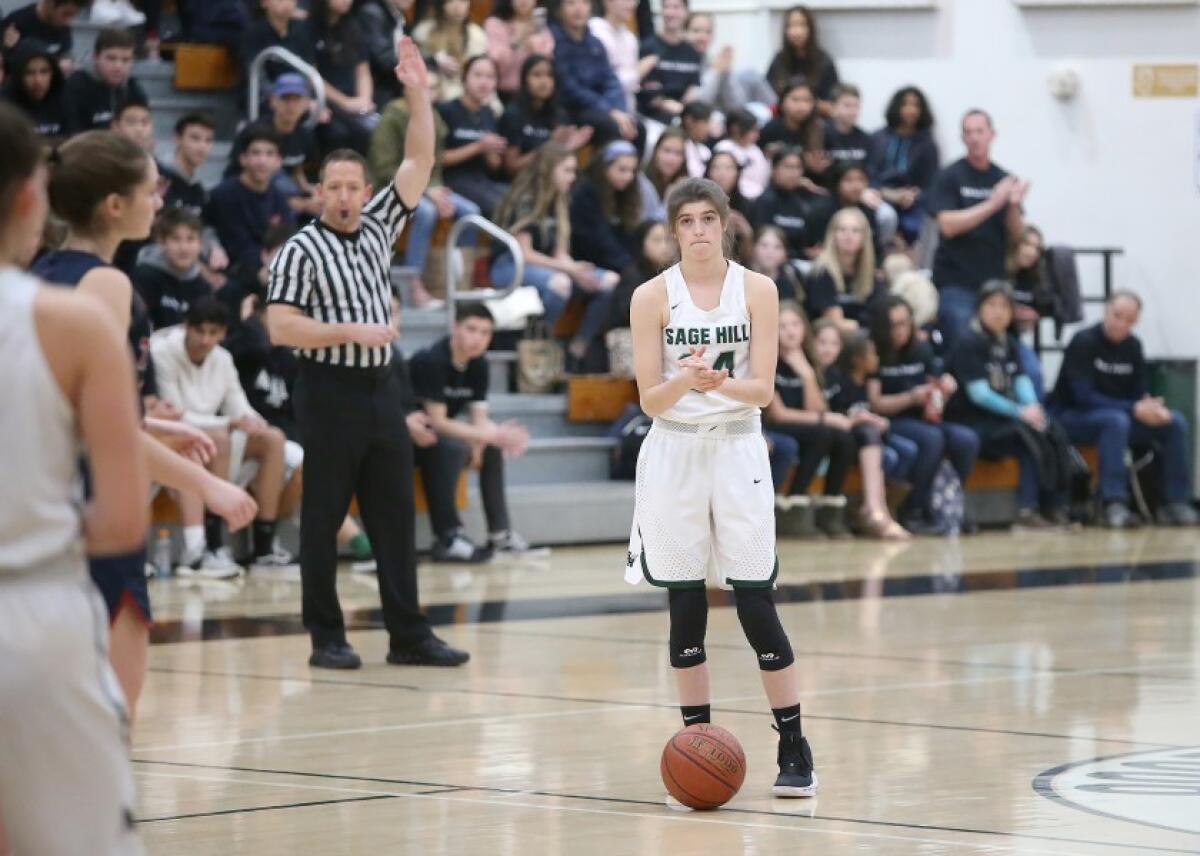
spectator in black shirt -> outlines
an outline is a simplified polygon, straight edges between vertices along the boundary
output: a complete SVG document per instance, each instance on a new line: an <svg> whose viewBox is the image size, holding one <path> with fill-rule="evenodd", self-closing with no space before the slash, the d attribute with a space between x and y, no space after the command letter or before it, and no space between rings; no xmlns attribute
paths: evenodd
<svg viewBox="0 0 1200 856"><path fill-rule="evenodd" d="M643 75L637 99L640 114L669 125L681 115L685 103L691 99L700 82L703 57L687 39L685 29L688 13L687 0L663 0L661 7L661 32L643 38L639 51L640 58L655 57L654 62L648 73Z"/></svg>
<svg viewBox="0 0 1200 856"><path fill-rule="evenodd" d="M245 152L240 156L242 171L238 176L226 178L213 190L204 212L204 220L215 229L233 265L245 276L257 276L262 268L263 239L268 229L275 225L295 223L295 217L287 198L272 183L272 176L280 169L279 136L269 127L256 127L247 134Z"/></svg>
<svg viewBox="0 0 1200 856"><path fill-rule="evenodd" d="M412 376L417 396L421 399L440 442L455 440L469 445L471 462L478 466L490 547L495 554L520 555L529 553L529 544L512 529L505 496L504 457L522 455L528 446L529 432L515 420L497 424L490 417L487 404L488 366L485 356L492 337L494 323L490 311L480 302L466 302L458 304L453 332L428 348L418 352L412 358ZM434 533L440 543L445 544L460 536L461 525L456 519L452 529ZM465 412L469 421L457 419Z"/></svg>
<svg viewBox="0 0 1200 856"><path fill-rule="evenodd" d="M163 208L156 219L153 234L159 252L147 254L132 271L131 278L134 286L145 302L153 328L157 330L183 323L191 305L203 297L212 295L214 290L202 274L200 261L202 221L184 208Z"/></svg>
<svg viewBox="0 0 1200 856"><path fill-rule="evenodd" d="M145 91L131 75L135 42L134 36L128 31L120 29L105 29L98 34L94 49L94 70L79 69L68 78L66 85L66 98L74 114L70 124L73 132L77 133L89 130L108 130L120 105L130 101L149 104Z"/></svg>
<svg viewBox="0 0 1200 856"><path fill-rule="evenodd" d="M665 221L667 212L665 200L671 188L678 182L688 177L686 160L687 136L682 129L675 127L664 128L655 143L650 156L637 177L638 185L642 200L642 218L647 219Z"/></svg>
<svg viewBox="0 0 1200 856"><path fill-rule="evenodd" d="M402 92L395 75L397 61L396 46L399 34L407 28L406 13L414 4L414 0L365 0L355 12L359 29L363 37L363 48L368 60L373 81L373 91L377 109L381 111L390 101L401 96Z"/></svg>
<svg viewBox="0 0 1200 856"><path fill-rule="evenodd" d="M240 60L244 70L248 70L255 58L268 47L281 47L291 52L310 65L316 65L315 37L308 21L297 19L297 0L261 0L263 14L251 22L243 35L240 47ZM263 72L267 81L272 81L280 75L294 70L289 65L273 60L265 62Z"/></svg>
<svg viewBox="0 0 1200 856"><path fill-rule="evenodd" d="M853 331L866 324L869 304L879 295L881 288L875 266L875 255L868 221L858 208L842 208L830 220L823 247L805 281L805 308L809 318L829 320L845 331Z"/></svg>
<svg viewBox="0 0 1200 856"><path fill-rule="evenodd" d="M1068 345L1051 400L1051 412L1062 422L1073 442L1097 444L1099 455L1099 491L1105 505L1104 523L1118 529L1137 523L1128 506L1130 476L1125 462L1127 449L1155 448L1166 500L1155 517L1159 525L1194 525L1200 521L1190 504L1193 473L1188 446L1189 424L1182 414L1168 408L1162 398L1149 396L1146 389L1146 365L1140 340L1132 333L1141 313L1141 299L1131 291L1116 291L1106 302L1103 322L1077 332Z"/></svg>
<svg viewBox="0 0 1200 856"><path fill-rule="evenodd" d="M895 211L882 197L878 191L870 187L867 172L862 164L845 161L836 164L830 171L829 181L830 193L827 204L819 206L813 226L815 234L824 234L828 231L829 221L837 210L844 208L855 208L864 215L870 228L877 263L882 261L891 240L896 234L898 217Z"/></svg>
<svg viewBox="0 0 1200 856"><path fill-rule="evenodd" d="M539 147L552 140L574 152L591 140L593 133L592 127L572 125L565 111L558 102L552 58L536 54L526 58L520 70L520 88L499 120L498 131L507 141L504 162L505 171L511 178L532 161Z"/></svg>
<svg viewBox="0 0 1200 856"><path fill-rule="evenodd" d="M660 221L644 220L635 230L635 241L638 249L634 263L621 272L621 280L613 291L611 310L607 328L611 330L623 329L628 332L631 325L630 310L633 293L642 284L659 275L674 262L675 251L671 237L665 223ZM629 342L629 354L632 359L632 338ZM611 340L609 346L611 356L612 346Z"/></svg>
<svg viewBox="0 0 1200 856"><path fill-rule="evenodd" d="M908 477L912 487L900 510L902 525L919 535L929 531L932 521L932 485L942 461L949 460L962 484L966 484L979 452L980 438L969 427L942 419L943 403L957 391L954 376L947 372L927 341L917 333L910 305L900 296L890 295L882 299L871 316L870 330L879 358L878 369L867 385L870 409L891 419L890 432L914 442L918 451ZM964 529L974 528L968 522Z"/></svg>
<svg viewBox="0 0 1200 856"><path fill-rule="evenodd" d="M750 221L756 229L766 225L775 225L787 236L789 256L794 259L810 259L819 254L824 235L815 232L813 220L819 215L819 207L829 204L827 199L814 192L814 185L805 179L802 155L799 149L785 147L777 150L772 157L771 182L752 207Z"/></svg>
<svg viewBox="0 0 1200 856"><path fill-rule="evenodd" d="M143 102L129 100L118 105L111 127L113 131L131 140L150 157L154 158L154 127L149 107ZM152 236L143 239L122 241L115 252L113 264L128 275L132 275L132 271L137 264L140 252L153 244Z"/></svg>
<svg viewBox="0 0 1200 856"><path fill-rule="evenodd" d="M753 253L754 231L746 215L750 208L750 204L742 195L740 190L741 168L735 155L730 151L714 153L706 166L704 177L714 181L726 194L729 200L730 212L726 230L733 242L731 258L743 264L748 263Z"/></svg>
<svg viewBox="0 0 1200 856"><path fill-rule="evenodd" d="M870 146L870 137L858 124L861 102L860 90L852 84L840 83L833 89L831 97L832 105L830 115L824 126L824 147L826 156L836 164L846 162L863 165L867 162Z"/></svg>
<svg viewBox="0 0 1200 856"><path fill-rule="evenodd" d="M770 156L781 147L796 147L802 151L806 171L814 181L820 183L822 177L832 164L824 151L824 130L815 95L808 81L803 78L795 78L784 87L779 104L779 116L767 123L759 137L758 144L765 154Z"/></svg>
<svg viewBox="0 0 1200 856"><path fill-rule="evenodd" d="M641 197L636 180L638 156L634 145L623 140L612 141L592 159L590 177L578 183L573 191L570 204L571 252L574 258L605 270L623 270L634 261L637 246L633 235L643 216Z"/></svg>
<svg viewBox="0 0 1200 856"><path fill-rule="evenodd" d="M215 123L212 117L202 113L189 113L181 117L176 123L174 129L175 150L173 163L160 166L160 174L167 183L163 196L164 207L181 206L198 215L202 213L208 197L208 193L196 175L210 155L214 139Z"/></svg>
<svg viewBox="0 0 1200 856"><path fill-rule="evenodd" d="M1004 277L1008 243L1020 239L1023 227L1021 206L1029 189L1029 182L1009 174L990 160L990 150L995 134L990 117L982 110L970 110L962 120L962 134L968 155L944 169L935 180L929 203L938 223L941 238L935 254L932 277L939 290L939 325L948 350L966 328L974 314L976 292L984 281Z"/></svg>
<svg viewBox="0 0 1200 856"><path fill-rule="evenodd" d="M796 269L789 261L785 234L778 226L764 225L756 229L751 268L757 272L764 274L774 281L778 290L780 301L792 301L802 305L805 297L804 288Z"/></svg>
<svg viewBox="0 0 1200 856"><path fill-rule="evenodd" d="M7 76L0 93L6 99L22 110L29 118L37 134L45 140L52 142L70 135L72 114L65 95L65 81L59 64L44 44L34 38L25 38L5 59Z"/></svg>
<svg viewBox="0 0 1200 856"><path fill-rule="evenodd" d="M1047 281L1043 256L1044 238L1039 228L1031 224L1025 224L1019 243L1013 244L1007 258L1007 270L1014 287L1015 309L1013 332L1017 339L1022 368L1033 382L1039 401L1045 401L1044 373L1039 357L1023 339L1023 335L1033 333L1041 316L1054 313L1054 300Z"/></svg>
<svg viewBox="0 0 1200 856"><path fill-rule="evenodd" d="M68 75L75 69L72 55L73 41L70 23L87 4L86 0L38 0L35 3L19 8L0 20L0 43L3 49L5 64L11 69L12 51L26 39L38 41L59 66L63 76Z"/></svg>
<svg viewBox="0 0 1200 856"><path fill-rule="evenodd" d="M803 6L794 6L785 12L782 46L773 59L767 71L767 79L781 99L788 84L793 78L800 76L811 82L815 93L820 102L819 108L822 115L829 112L833 87L838 83L838 74L834 62L820 46L815 21L810 10Z"/></svg>
<svg viewBox="0 0 1200 856"><path fill-rule="evenodd" d="M319 128L324 153L348 147L366 156L370 142L370 134L378 117L374 98L373 81L365 50L365 42L356 20L351 14L352 0L312 0L311 19L315 37L316 65L324 81L327 104L331 112L330 120Z"/></svg>
<svg viewBox="0 0 1200 856"><path fill-rule="evenodd" d="M507 145L505 138L496 133L496 115L490 105L495 96L496 71L494 62L486 54L469 59L463 70L463 96L452 101L439 103L435 106L448 127L442 159L444 180L449 188L478 205L484 216L490 217L509 186L493 177L501 170Z"/></svg>
<svg viewBox="0 0 1200 856"><path fill-rule="evenodd" d="M873 187L879 187L884 197L900 213L900 231L909 243L915 243L920 235L924 218L928 212L923 201L931 189L939 164L939 152L932 133L934 119L924 93L915 86L900 88L892 97L886 110L886 126L870 136L868 167Z"/></svg>

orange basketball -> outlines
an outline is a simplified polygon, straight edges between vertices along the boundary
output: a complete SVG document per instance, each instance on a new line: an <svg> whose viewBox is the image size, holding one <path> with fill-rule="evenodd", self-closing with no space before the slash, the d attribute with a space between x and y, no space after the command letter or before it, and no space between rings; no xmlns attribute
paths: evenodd
<svg viewBox="0 0 1200 856"><path fill-rule="evenodd" d="M661 760L661 773L664 784L671 796L684 805L697 810L709 810L717 808L726 803L738 792L745 778L746 764L744 752L735 736L725 729L711 724L695 724L684 728L672 736L664 748Z"/></svg>

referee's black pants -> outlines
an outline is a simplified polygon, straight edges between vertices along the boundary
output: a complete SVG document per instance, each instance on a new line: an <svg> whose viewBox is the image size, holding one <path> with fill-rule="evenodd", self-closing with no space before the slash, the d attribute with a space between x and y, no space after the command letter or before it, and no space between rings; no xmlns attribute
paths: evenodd
<svg viewBox="0 0 1200 856"><path fill-rule="evenodd" d="M346 641L345 627L336 589L337 557L336 534L348 512L352 497L357 496L361 517L375 554L384 620L392 649L408 648L432 634L419 606L416 567L412 445L401 403L399 385L390 368L358 369L324 365L302 359L293 401L305 455L300 547L303 622L315 646Z"/></svg>

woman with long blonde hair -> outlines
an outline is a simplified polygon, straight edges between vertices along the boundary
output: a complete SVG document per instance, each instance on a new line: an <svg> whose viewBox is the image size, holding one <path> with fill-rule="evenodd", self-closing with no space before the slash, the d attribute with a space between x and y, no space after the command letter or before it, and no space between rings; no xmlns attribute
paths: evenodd
<svg viewBox="0 0 1200 856"><path fill-rule="evenodd" d="M808 317L814 320L829 319L845 332L858 329L864 318L866 307L876 295L879 288L870 226L862 212L856 208L842 208L835 213L829 223L822 249L805 281L805 307Z"/></svg>
<svg viewBox="0 0 1200 856"><path fill-rule="evenodd" d="M524 262L524 283L537 288L543 304L547 323L553 325L574 294L588 302L583 321L567 348L572 363L581 363L593 340L600 335L609 312L611 293L619 278L618 274L575 259L570 254L571 228L569 207L571 190L576 178L578 166L575 155L563 145L551 142L544 145L530 164L518 173L510 189L497 208L495 222L515 236L521 245ZM501 247L492 261L491 278L495 286L503 288L512 284L515 268L511 253Z"/></svg>

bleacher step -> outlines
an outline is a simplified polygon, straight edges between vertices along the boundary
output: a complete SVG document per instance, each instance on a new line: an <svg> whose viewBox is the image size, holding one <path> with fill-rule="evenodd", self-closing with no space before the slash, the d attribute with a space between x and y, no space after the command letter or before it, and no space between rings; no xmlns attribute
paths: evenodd
<svg viewBox="0 0 1200 856"><path fill-rule="evenodd" d="M492 418L497 422L509 419L515 419L523 424L534 438L600 436L604 435L608 427L606 423L587 422L571 422L567 420L567 402L565 394L524 394L514 393L490 395L488 404Z"/></svg>
<svg viewBox="0 0 1200 856"><path fill-rule="evenodd" d="M532 439L526 452L522 457L505 460L506 481L513 485L548 484L567 482L602 481L608 479L610 455L615 443L611 438L600 436L582 437L541 437Z"/></svg>

